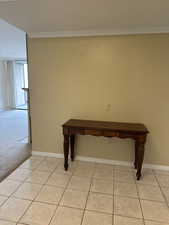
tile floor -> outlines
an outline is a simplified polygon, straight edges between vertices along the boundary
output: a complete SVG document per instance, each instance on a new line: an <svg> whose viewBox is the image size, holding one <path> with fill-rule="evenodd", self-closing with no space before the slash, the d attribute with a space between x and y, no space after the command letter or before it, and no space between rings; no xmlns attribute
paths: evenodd
<svg viewBox="0 0 169 225"><path fill-rule="evenodd" d="M140 181L136 181L134 168L126 167L76 161L71 164L68 173L63 170L63 159L50 158L46 157L32 156L10 175L5 180L0 183L0 225L92 225L169 225L169 172L160 171L156 171L148 169L143 169L143 176Z"/></svg>

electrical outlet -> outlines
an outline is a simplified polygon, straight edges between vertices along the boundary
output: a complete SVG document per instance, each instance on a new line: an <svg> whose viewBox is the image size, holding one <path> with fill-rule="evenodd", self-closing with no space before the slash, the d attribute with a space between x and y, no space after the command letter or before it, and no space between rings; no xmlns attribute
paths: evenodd
<svg viewBox="0 0 169 225"><path fill-rule="evenodd" d="M111 104L107 104L106 110L107 112L111 110Z"/></svg>

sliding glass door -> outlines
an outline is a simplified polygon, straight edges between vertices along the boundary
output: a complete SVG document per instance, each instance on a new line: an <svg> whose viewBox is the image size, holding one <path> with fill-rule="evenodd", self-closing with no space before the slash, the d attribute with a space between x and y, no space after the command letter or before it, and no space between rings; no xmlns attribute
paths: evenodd
<svg viewBox="0 0 169 225"><path fill-rule="evenodd" d="M15 104L16 108L25 109L27 109L27 93L26 89L28 89L28 76L27 67L27 63L23 61L16 61L15 66L14 78L15 96Z"/></svg>

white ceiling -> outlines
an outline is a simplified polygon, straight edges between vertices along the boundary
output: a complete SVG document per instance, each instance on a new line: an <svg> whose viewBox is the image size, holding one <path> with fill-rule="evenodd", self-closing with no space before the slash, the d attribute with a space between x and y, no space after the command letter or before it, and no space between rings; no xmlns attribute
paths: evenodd
<svg viewBox="0 0 169 225"><path fill-rule="evenodd" d="M2 18L24 30L33 36L48 36L56 34L60 35L65 34L86 34L123 33L138 33L169 32L169 0L16 0L11 2L0 2L0 15Z"/></svg>
<svg viewBox="0 0 169 225"><path fill-rule="evenodd" d="M7 59L26 59L26 41L25 32L24 32L13 26L0 19L0 58Z"/></svg>

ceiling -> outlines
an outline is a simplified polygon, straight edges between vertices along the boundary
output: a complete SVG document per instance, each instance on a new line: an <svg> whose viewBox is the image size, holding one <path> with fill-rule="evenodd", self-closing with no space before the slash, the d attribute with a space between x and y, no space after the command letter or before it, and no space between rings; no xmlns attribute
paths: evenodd
<svg viewBox="0 0 169 225"><path fill-rule="evenodd" d="M0 59L26 59L26 36L25 32L24 32L13 26L0 19Z"/></svg>
<svg viewBox="0 0 169 225"><path fill-rule="evenodd" d="M139 33L150 33L169 32L169 0L89 0L13 0L10 2L5 2L0 2L0 17L22 29L29 34L33 36L67 35L75 34L76 35L80 34L84 35L91 34L116 34Z"/></svg>

